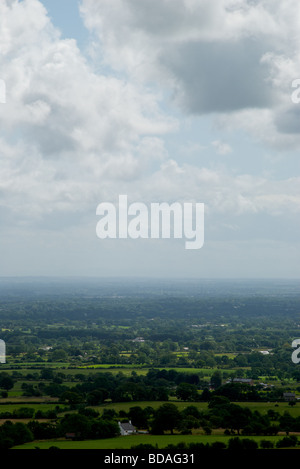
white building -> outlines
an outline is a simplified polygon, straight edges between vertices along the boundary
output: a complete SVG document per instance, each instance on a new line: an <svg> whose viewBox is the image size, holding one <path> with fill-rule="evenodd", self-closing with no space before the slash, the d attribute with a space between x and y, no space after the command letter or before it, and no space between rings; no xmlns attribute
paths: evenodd
<svg viewBox="0 0 300 469"><path fill-rule="evenodd" d="M136 428L132 425L131 421L124 423L118 422L119 428L120 428L120 432L122 436L132 435L132 434L136 433Z"/></svg>

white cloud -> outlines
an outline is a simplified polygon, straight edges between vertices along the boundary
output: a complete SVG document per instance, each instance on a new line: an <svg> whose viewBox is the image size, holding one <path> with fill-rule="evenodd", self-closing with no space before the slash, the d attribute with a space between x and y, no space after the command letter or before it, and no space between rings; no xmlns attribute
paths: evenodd
<svg viewBox="0 0 300 469"><path fill-rule="evenodd" d="M214 113L223 115L228 124L236 125L239 120L239 128L250 132L256 138L268 145L280 149L286 146L300 148L299 129L292 114L296 112L291 103L291 81L298 77L300 67L299 40L300 9L298 0L264 0L260 1L246 0L173 0L116 0L113 8L110 0L82 0L81 11L86 25L101 41L104 62L115 69L126 73L130 79L161 83L172 94L174 102L186 113L199 114ZM243 119L245 113L253 115L260 125L250 127Z"/></svg>
<svg viewBox="0 0 300 469"><path fill-rule="evenodd" d="M3 0L0 4L0 61L1 77L6 83L6 105L0 105L0 193L1 231L7 236L16 228L14 239L26 232L28 246L42 228L53 253L56 243L67 245L71 256L73 247L70 236L76 237L76 249L94 234L91 227L96 220L95 207L102 201L115 201L120 193L128 194L130 201L185 201L204 202L209 222L208 229L220 231L219 240L223 234L222 225L240 228L239 219L266 216L287 218L299 214L299 178L295 175L275 177L229 167L228 160L235 161L245 158L240 148L231 141L230 132L244 132L258 143L265 143L272 149L289 151L300 147L299 110L290 100L291 83L300 69L300 55L298 49L299 6L297 0L287 0L286 7L278 0L116 0L81 0L81 13L87 26L94 34L89 40L94 56L86 58L78 47L75 39L62 39L39 0ZM183 132L186 117L192 121L198 114L203 118L213 115L216 126L212 135ZM236 229L230 231L245 237L245 230ZM267 229L266 237L272 238L272 227ZM176 148L177 154L172 155L170 141ZM172 132L176 132L175 144L172 140ZM40 251L45 248L40 240Z"/></svg>
<svg viewBox="0 0 300 469"><path fill-rule="evenodd" d="M225 155L231 153L232 151L232 149L230 145L226 143L222 142L218 140L214 141L213 140L212 144L216 149L217 153L221 155Z"/></svg>
<svg viewBox="0 0 300 469"><path fill-rule="evenodd" d="M87 209L91 203L96 203L122 181L134 180L144 172L153 151L158 152L155 157L158 161L166 156L162 136L176 127L176 120L163 113L159 107L156 96L153 92L105 74L96 74L78 49L75 40L62 40L47 16L46 11L38 0L7 0L0 5L0 43L1 47L0 64L8 88L6 105L0 107L1 136L4 150L0 156L2 168L0 175L0 204L20 213L20 217L38 216L57 210L68 210L75 211Z"/></svg>

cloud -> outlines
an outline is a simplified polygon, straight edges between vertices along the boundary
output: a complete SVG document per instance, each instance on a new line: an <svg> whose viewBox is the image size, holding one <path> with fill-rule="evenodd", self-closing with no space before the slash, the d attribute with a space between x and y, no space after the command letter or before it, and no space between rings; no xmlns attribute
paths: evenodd
<svg viewBox="0 0 300 469"><path fill-rule="evenodd" d="M284 9L280 0L171 0L81 0L81 14L90 32L90 56L86 56L73 39L63 39L39 0L3 0L0 4L0 70L6 85L6 104L0 104L0 196L1 234L11 253L16 252L14 262L18 268L36 252L34 246L38 240L38 253L48 252L44 261L51 262L54 271L65 263L63 253L67 248L69 260L82 249L80 263L87 257L86 271L93 265L96 242L96 206L102 202L116 202L119 194L128 194L130 202L159 202L192 201L205 203L208 234L217 233L217 240L227 239L223 226L237 227L231 231L240 240L255 236L261 219L272 217L273 224L264 223L265 238L273 239L275 225L296 218L299 214L299 179L283 160L285 174L263 175L255 168L251 172L251 154L245 155L237 134L245 132L258 146L262 142L272 149L288 151L299 148L298 109L291 101L291 83L300 68L297 45L299 9L295 0L288 0ZM24 240L24 248L14 249L19 239ZM110 245L107 265L116 250ZM239 163L247 159L244 171ZM157 266L161 266L161 257L157 254ZM171 246L170 257L176 251ZM210 132L208 121L214 125ZM217 155L231 155L223 159ZM158 251L166 250L163 244Z"/></svg>
<svg viewBox="0 0 300 469"><path fill-rule="evenodd" d="M225 155L231 153L232 151L232 149L230 145L226 143L222 142L218 140L214 141L213 140L212 144L216 149L217 153L221 155Z"/></svg>
<svg viewBox="0 0 300 469"><path fill-rule="evenodd" d="M226 113L237 110L251 108L261 108L271 106L273 99L272 90L267 81L267 72L260 63L260 58L262 54L261 45L255 41L245 40L240 42L210 43L201 42L197 43L190 43L179 46L171 52L166 52L161 56L160 61L167 65L176 78L176 87L174 97L179 106L187 112L195 114L204 114L216 112Z"/></svg>
<svg viewBox="0 0 300 469"><path fill-rule="evenodd" d="M0 137L2 141L0 184L0 205L18 213L21 218L42 217L57 210L74 212L87 210L90 205L98 203L100 198L106 197L123 182L135 180L146 170L152 152L157 152L153 161L166 157L162 136L176 128L176 120L160 110L156 94L151 91L106 74L96 73L78 48L75 40L63 40L48 18L46 11L38 0L6 0L0 4L0 42L1 46L0 65L7 87L7 103L0 106Z"/></svg>
<svg viewBox="0 0 300 469"><path fill-rule="evenodd" d="M287 0L284 4L278 0L217 0L213 2L208 0L144 0L116 0L112 9L110 0L81 0L81 12L86 25L95 35L102 45L102 60L113 69L124 73L133 80L151 83L159 83L182 112L188 115L205 115L212 113L218 117L224 115L224 120L237 126L265 144L280 150L287 144L298 149L300 144L298 128L290 115L295 113L291 101L291 81L299 77L300 57L298 45L300 11L298 0ZM243 119L246 112L259 121L261 126L248 125ZM266 119L261 119L261 112Z"/></svg>

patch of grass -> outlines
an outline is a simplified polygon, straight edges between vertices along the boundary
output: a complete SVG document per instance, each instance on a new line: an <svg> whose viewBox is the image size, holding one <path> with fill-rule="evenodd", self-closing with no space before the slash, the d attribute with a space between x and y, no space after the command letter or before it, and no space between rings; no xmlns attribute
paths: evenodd
<svg viewBox="0 0 300 469"><path fill-rule="evenodd" d="M298 407L296 403L296 405L292 407L285 402L273 403L275 402L234 402L238 405L244 407L248 407L252 412L256 410L262 414L266 414L268 410L272 409L282 415L285 411L289 412L291 416L296 417L300 416L300 404ZM139 402L135 401L133 402L111 403L104 404L100 406L95 407L96 410L102 412L104 408L107 409L114 409L117 413L121 410L127 412L129 411L130 407L139 406L142 408L148 407L149 406L155 409L165 403L162 401L143 401ZM205 411L208 406L208 402L185 402L171 399L167 402L172 402L178 407L180 411L186 407L191 405L196 407L199 411Z"/></svg>
<svg viewBox="0 0 300 469"><path fill-rule="evenodd" d="M131 407L139 406L142 408L151 407L156 410L156 409L166 402L163 401L136 401L132 402L112 403L101 405L102 406L92 407L96 410L101 413L105 409L114 409L117 413L121 411L128 412ZM195 405L199 410L203 410L207 409L207 403L203 402L204 403L199 403L176 401L169 400L168 402L174 403L180 411L190 405Z"/></svg>
<svg viewBox="0 0 300 469"><path fill-rule="evenodd" d="M29 403L19 404L15 403L11 404L1 404L0 407L0 413L7 412L11 412L11 413L15 410L26 407L27 408L32 408L36 411L40 410L41 411L46 411L55 410L56 404L35 403L35 404L28 402Z"/></svg>
<svg viewBox="0 0 300 469"><path fill-rule="evenodd" d="M229 440L233 436L217 435L158 435L136 435L132 436L120 437L115 438L99 440L73 441L59 440L41 441L37 441L13 448L14 449L32 449L36 448L45 449L49 449L52 445L62 449L129 449L133 446L141 444L151 444L158 449L162 449L172 444L176 445L184 441L187 445L191 443L208 443L210 444L216 441L224 442L227 446ZM262 439L271 441L274 443L282 437L276 436L259 436L249 437L259 443ZM245 436L240 438L250 438Z"/></svg>

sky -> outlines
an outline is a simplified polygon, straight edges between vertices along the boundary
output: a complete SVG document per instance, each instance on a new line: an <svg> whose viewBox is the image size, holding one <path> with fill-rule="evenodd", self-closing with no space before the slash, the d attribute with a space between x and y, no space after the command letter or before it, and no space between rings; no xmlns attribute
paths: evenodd
<svg viewBox="0 0 300 469"><path fill-rule="evenodd" d="M300 148L300 104L292 99L293 82L300 78L300 6L297 0L62 0L0 0L0 81L5 84L5 102L0 101L0 276L34 276L234 278L300 278L299 224L300 200L299 152ZM120 194L127 195L129 203L142 203L149 207L153 203L201 203L205 205L204 242L202 249L186 250L184 239L100 239L96 234L98 204L106 203L117 205Z"/></svg>

